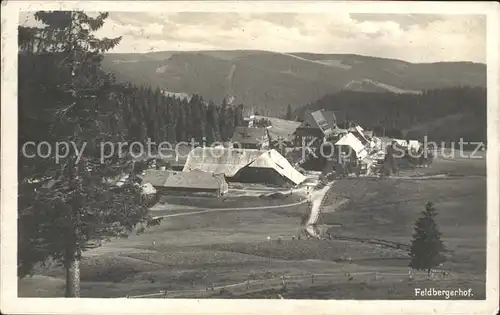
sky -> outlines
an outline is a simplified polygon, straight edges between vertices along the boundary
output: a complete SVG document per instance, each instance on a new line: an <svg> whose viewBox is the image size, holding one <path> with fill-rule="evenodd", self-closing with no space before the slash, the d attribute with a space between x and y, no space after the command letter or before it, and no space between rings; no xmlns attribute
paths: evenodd
<svg viewBox="0 0 500 315"><path fill-rule="evenodd" d="M122 41L111 53L141 53L159 51L226 50L246 49L282 52L342 53L399 59L412 62L467 61L486 63L486 16L475 15L395 14L299 13L184 12L172 13L150 12L111 12L105 24L95 35L102 37L113 37L122 36ZM36 24L30 14L21 13L19 24L30 25Z"/></svg>

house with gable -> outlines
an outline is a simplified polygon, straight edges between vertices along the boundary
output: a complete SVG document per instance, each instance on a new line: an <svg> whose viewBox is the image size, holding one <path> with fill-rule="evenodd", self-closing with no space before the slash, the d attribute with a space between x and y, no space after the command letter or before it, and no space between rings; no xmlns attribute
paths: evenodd
<svg viewBox="0 0 500 315"><path fill-rule="evenodd" d="M331 111L322 110L310 111L305 113L304 121L297 128L294 133L295 141L295 145L298 146L308 145L312 142L312 147L319 147L326 140L334 135L337 128L337 119L335 113Z"/></svg>
<svg viewBox="0 0 500 315"><path fill-rule="evenodd" d="M261 150L269 148L269 137L267 128L253 127L236 126L235 130L232 137L231 142L233 143L233 147L237 149L257 149Z"/></svg>

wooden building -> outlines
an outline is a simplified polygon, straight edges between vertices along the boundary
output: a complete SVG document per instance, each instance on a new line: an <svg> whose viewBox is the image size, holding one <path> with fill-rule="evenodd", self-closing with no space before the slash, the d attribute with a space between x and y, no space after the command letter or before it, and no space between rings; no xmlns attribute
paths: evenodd
<svg viewBox="0 0 500 315"><path fill-rule="evenodd" d="M295 139L295 145L298 146L308 145L313 140L312 146L318 147L327 139L334 134L337 127L336 117L334 111L316 110L318 111L306 112L305 115L304 120L294 133Z"/></svg>
<svg viewBox="0 0 500 315"><path fill-rule="evenodd" d="M199 171L187 172L181 172L166 170L147 170L140 176L143 183L150 183L156 190L158 194L170 194L174 193L189 194L207 194L219 197L228 192L228 185L222 174L216 174Z"/></svg>
<svg viewBox="0 0 500 315"><path fill-rule="evenodd" d="M269 136L266 128L237 126L233 134L232 139L233 147L237 149L269 149Z"/></svg>

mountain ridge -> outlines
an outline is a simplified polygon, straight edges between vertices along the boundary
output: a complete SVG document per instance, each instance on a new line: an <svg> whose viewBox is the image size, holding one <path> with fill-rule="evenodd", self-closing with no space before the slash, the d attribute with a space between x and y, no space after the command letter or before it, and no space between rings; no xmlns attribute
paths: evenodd
<svg viewBox="0 0 500 315"><path fill-rule="evenodd" d="M209 50L205 51L168 51L144 53L118 54L106 54L103 61L103 68L114 73L118 81L129 81L135 84L156 87L173 93L198 94L207 99L220 104L224 98L231 98L235 104L241 104L272 115L280 115L285 112L289 103L294 109L319 99L325 95L345 90L376 92L416 93L430 89L457 86L473 86L486 87L486 64L470 62L454 62L412 63L404 60L349 54L321 54L300 52L286 53L258 50Z"/></svg>

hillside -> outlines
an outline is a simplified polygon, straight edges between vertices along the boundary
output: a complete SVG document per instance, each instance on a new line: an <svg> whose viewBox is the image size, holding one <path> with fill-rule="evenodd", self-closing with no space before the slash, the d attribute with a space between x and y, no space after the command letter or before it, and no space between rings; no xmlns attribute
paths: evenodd
<svg viewBox="0 0 500 315"><path fill-rule="evenodd" d="M224 98L234 97L234 103L241 103L267 114L284 114L289 103L295 108L319 99L326 94L344 90L375 92L417 93L423 90L461 85L486 87L486 65L467 62L446 62L427 64L414 64L403 61L354 55L298 53L279 53L264 51L243 51L158 52L141 54L109 54L104 57L103 66L106 70L113 72L119 81L129 81L135 84L157 86L172 93L198 94L217 103L221 103Z"/></svg>
<svg viewBox="0 0 500 315"><path fill-rule="evenodd" d="M306 110L326 109L335 111L339 125L347 121L355 121L366 127L381 130L384 126L387 131L391 129L400 131L412 138L422 138L426 133L430 140L441 141L458 141L461 137L466 141L486 141L486 89L482 88L460 87L427 90L420 94L405 94L345 91L326 95L320 99L297 110L296 115L301 118Z"/></svg>

